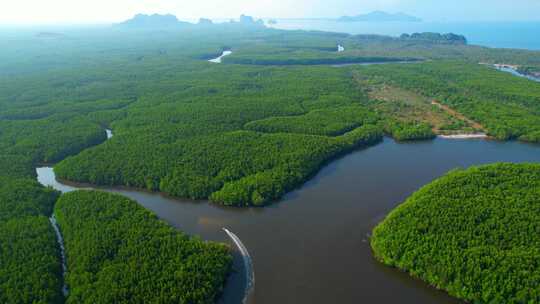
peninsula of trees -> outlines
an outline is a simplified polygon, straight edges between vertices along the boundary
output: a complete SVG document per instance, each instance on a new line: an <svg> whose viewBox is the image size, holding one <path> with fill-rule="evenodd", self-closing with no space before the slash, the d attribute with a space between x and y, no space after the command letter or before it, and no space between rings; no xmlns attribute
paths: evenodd
<svg viewBox="0 0 540 304"><path fill-rule="evenodd" d="M122 196L96 191L78 191L62 195L55 207L55 214L64 236L69 271L66 280L70 290L66 303L186 303L207 304L214 303L221 292L233 261L228 248L224 245L204 242L199 239L185 235L160 220L152 213L146 210L137 203Z"/></svg>
<svg viewBox="0 0 540 304"><path fill-rule="evenodd" d="M538 303L540 299L539 281L540 280L540 202L538 194L540 190L540 164L497 164L470 168L466 170L455 170L419 190L393 211L374 229L371 242L374 254L382 263L401 269L439 289L443 289L451 295L472 303Z"/></svg>
<svg viewBox="0 0 540 304"><path fill-rule="evenodd" d="M128 186L235 206L264 206L304 183L328 162L350 151L378 143L385 134L399 140L430 139L440 134L484 132L497 139L540 142L540 84L477 63L500 63L516 65L534 74L540 69L540 52L533 51L487 48L466 44L460 36L423 34L399 37L279 30L264 27L258 20L243 15L240 22L183 24L173 16L138 16L122 27L84 29L49 35L21 32L15 38L0 31L0 303L29 303L98 302L97 297L113 302L123 302L128 279L135 286L142 286L132 270L142 268L141 278L152 281L153 290L138 294L135 303L167 298L190 303L211 303L219 293L231 262L225 247L191 238L169 227L128 199L98 192L82 192L61 196L55 208L59 194L36 183L35 167L45 164L53 165L59 178L75 182L87 182L107 186ZM472 250L473 272L460 272L450 267L434 276L423 267L432 260L413 265L425 279L453 291L462 298L539 300L522 274L538 281L535 255L537 228L512 217L504 233L485 237L500 237L497 247L522 249L508 252L510 260L483 245L478 252L485 256L492 251L499 267L515 267L515 259L532 268L513 268L508 287L495 282L487 294L481 293L471 281L492 283L476 270L493 266L492 260L476 260ZM470 184L493 189L493 204L508 196L507 215L531 216L535 212L523 213L518 200L532 210L535 196L528 192L535 184L526 173L536 168L503 166L470 172L489 172ZM66 300L61 296L62 274L59 249L49 219L54 208L65 237L69 270L67 281L72 292ZM384 223L374 237L374 249L381 258L391 257L391 263L407 259L401 243L389 243ZM486 191L478 198L488 212L463 209L481 224L492 208ZM225 50L234 50L219 64L207 62ZM107 141L105 129L113 129L115 136ZM466 183L455 192L469 194ZM460 239L459 253L470 244ZM364 66L355 63L392 63ZM490 183L499 174L501 184ZM118 263L124 257L135 264ZM346 47L344 52L337 52L337 44ZM451 288L446 282L462 282ZM413 239L414 245L423 245L421 240ZM478 233L472 226L459 226ZM158 260L160 267L147 266ZM171 277L173 267L179 277ZM421 224L420 231L431 232Z"/></svg>
<svg viewBox="0 0 540 304"><path fill-rule="evenodd" d="M69 39L44 40L32 45L34 35L12 43L21 47L31 45L25 55L2 51L0 66L0 148L0 168L21 176L34 176L33 167L41 163L59 163L54 167L58 177L70 181L141 188L187 198L208 199L221 204L243 206L268 204L305 182L327 162L352 149L376 143L385 134L400 140L430 139L440 134L485 132L496 138L538 141L538 84L477 64L481 62L505 62L531 67L540 66L538 52L486 48L458 43L440 42L464 40L457 35L419 34L408 38L316 32L286 31L257 26L256 18L243 16L240 22L213 24L207 22L163 29L98 31L99 35L86 35L83 42L72 32ZM234 50L221 64L210 64L207 60L219 56L223 50ZM115 137L105 143L105 128L114 129ZM351 63L393 62L385 65L355 66ZM344 52L335 51L338 44L346 46ZM160 18L139 16L134 19Z"/></svg>

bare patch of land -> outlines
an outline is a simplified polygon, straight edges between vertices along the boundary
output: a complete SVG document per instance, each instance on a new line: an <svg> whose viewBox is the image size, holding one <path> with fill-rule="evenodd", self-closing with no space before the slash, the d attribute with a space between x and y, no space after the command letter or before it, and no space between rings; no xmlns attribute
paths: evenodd
<svg viewBox="0 0 540 304"><path fill-rule="evenodd" d="M462 114L447 106L442 104L436 100L432 100L432 104L438 107L450 115L460 120L465 121L476 130L485 130L484 126L483 126L479 123L468 118Z"/></svg>
<svg viewBox="0 0 540 304"><path fill-rule="evenodd" d="M363 89L367 95L373 108L380 114L391 119L406 123L413 122L427 123L432 126L433 132L439 134L473 133L479 124L472 124L471 121L458 113L446 107L446 108L433 103L431 99L414 92L384 83L375 83L356 74L355 79Z"/></svg>

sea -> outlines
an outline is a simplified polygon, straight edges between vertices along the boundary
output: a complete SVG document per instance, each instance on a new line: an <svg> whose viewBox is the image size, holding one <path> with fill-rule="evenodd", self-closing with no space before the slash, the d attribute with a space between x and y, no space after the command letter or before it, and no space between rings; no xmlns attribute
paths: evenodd
<svg viewBox="0 0 540 304"><path fill-rule="evenodd" d="M394 36L398 36L404 33L425 32L453 33L464 35L470 44L496 48L514 48L521 49L540 50L540 21L534 22L463 22L459 23L455 22L340 22L333 20L305 19L277 19L277 24L271 26L275 28L284 29L290 29L313 30L348 33L351 34L374 34Z"/></svg>

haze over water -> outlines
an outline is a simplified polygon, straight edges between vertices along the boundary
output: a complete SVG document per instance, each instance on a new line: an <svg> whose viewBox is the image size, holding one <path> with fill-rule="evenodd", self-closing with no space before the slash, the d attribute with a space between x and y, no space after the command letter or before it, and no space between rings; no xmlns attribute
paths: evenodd
<svg viewBox="0 0 540 304"><path fill-rule="evenodd" d="M340 22L329 20L305 19L279 19L277 24L272 27L283 29L322 30L323 31L342 32L352 34L376 34L383 35L398 36L404 33L423 32L435 32L446 33L450 32L467 36L469 44L473 44L491 47L504 48L515 48L536 50L540 50L540 22Z"/></svg>

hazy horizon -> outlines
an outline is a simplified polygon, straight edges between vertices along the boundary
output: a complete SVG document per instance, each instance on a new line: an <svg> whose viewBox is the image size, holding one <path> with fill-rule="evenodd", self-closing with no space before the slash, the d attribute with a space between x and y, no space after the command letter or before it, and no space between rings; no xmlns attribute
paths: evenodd
<svg viewBox="0 0 540 304"><path fill-rule="evenodd" d="M222 19L235 18L242 14L252 15L259 18L330 18L367 13L378 10L393 13L401 12L421 18L425 21L458 22L483 21L539 21L540 1L534 0L517 0L512 2L499 0L455 1L451 3L442 3L424 0L384 0L380 1L324 0L284 0L279 2L263 0L257 2L242 0L202 0L179 3L173 0L142 1L128 0L119 0L115 1L95 0L91 2L79 0L53 0L49 1L27 0L4 4L0 13L0 25L16 26L41 25L60 25L109 24L125 20L138 13L153 14L172 14L183 20L196 20L200 18Z"/></svg>

